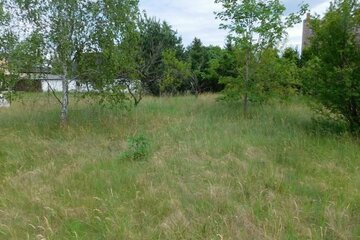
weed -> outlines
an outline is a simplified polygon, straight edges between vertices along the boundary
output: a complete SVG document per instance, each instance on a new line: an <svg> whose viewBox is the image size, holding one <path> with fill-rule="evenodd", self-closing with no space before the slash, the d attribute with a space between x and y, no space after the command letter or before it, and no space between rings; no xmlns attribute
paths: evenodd
<svg viewBox="0 0 360 240"><path fill-rule="evenodd" d="M123 152L122 158L123 158L136 161L141 161L146 160L149 154L150 146L150 142L148 138L144 135L141 134L128 138L128 149L124 154Z"/></svg>

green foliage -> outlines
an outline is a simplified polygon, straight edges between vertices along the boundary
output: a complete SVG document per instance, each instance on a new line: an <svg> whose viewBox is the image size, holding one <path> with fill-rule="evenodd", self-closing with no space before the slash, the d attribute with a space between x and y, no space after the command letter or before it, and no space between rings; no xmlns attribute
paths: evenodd
<svg viewBox="0 0 360 240"><path fill-rule="evenodd" d="M6 26L10 19L10 16L9 11L8 13L4 7L4 2L2 2L4 1L0 2L0 26L4 27L5 26ZM1 33L3 30L0 32Z"/></svg>
<svg viewBox="0 0 360 240"><path fill-rule="evenodd" d="M136 161L141 161L146 160L149 154L150 148L150 142L148 138L144 135L135 135L137 136L130 137L128 140L128 150L124 153L122 154L121 158L124 159Z"/></svg>
<svg viewBox="0 0 360 240"><path fill-rule="evenodd" d="M12 40L8 42L9 52L6 59L7 63L8 69L12 74L29 73L33 72L36 69L40 69L43 65L44 60L42 55L44 54L43 49L44 44L42 36L37 32L32 32L28 37L21 41L20 42L15 35Z"/></svg>
<svg viewBox="0 0 360 240"><path fill-rule="evenodd" d="M138 21L137 6L134 2L123 2L124 6L129 9L125 12L118 10L111 11L108 15L107 18L111 20L109 25L105 27L109 30L109 35L115 37L112 39L104 39L99 50L95 62L95 68L98 72L96 80L95 81L101 84L95 85L97 90L104 93L102 99L103 101L107 101L111 96L112 102L118 105L132 99L135 106L141 101L143 92L143 85L137 80L141 78L140 67L140 34L137 28L137 19ZM99 26L99 36L102 36L101 30L103 27ZM86 69L91 70L93 69L85 63ZM114 3L114 8L122 8ZM114 24L110 24L112 20Z"/></svg>
<svg viewBox="0 0 360 240"><path fill-rule="evenodd" d="M310 60L306 62L305 66L302 73L303 77L303 84L307 93L315 99L319 105L319 111L328 116L343 116L349 124L351 131L355 133L360 131L360 47L358 30L360 27L359 14L360 8L359 1L347 0L333 2L323 19L312 19L312 26L314 33L311 43L311 47L307 49Z"/></svg>
<svg viewBox="0 0 360 240"><path fill-rule="evenodd" d="M184 61L180 60L176 57L176 52L172 51L166 51L163 53L164 71L164 75L162 80L160 84L160 88L161 94L166 93L173 95L179 91L184 83L190 79L195 78L192 74L190 64Z"/></svg>
<svg viewBox="0 0 360 240"><path fill-rule="evenodd" d="M89 87L89 91L85 94L81 94L80 96L92 98L93 96L97 96L101 104L112 105L118 107L128 107L128 101L133 100L134 105L137 106L143 97L143 92L144 88L142 83L139 79L140 75L138 72L139 67L138 63L139 57L138 40L138 32L134 31L126 34L119 45L114 45L108 48L104 48L101 52L89 52L83 53L77 57L76 61L78 78L80 83Z"/></svg>
<svg viewBox="0 0 360 240"><path fill-rule="evenodd" d="M194 81L191 82L192 88L195 93L201 92L206 88L205 83L206 85L206 70L208 66L209 58L208 53L206 49L202 44L201 40L197 38L195 38L187 50L188 60L190 64L192 73L193 73L193 77Z"/></svg>
<svg viewBox="0 0 360 240"><path fill-rule="evenodd" d="M238 67L234 75L237 77L229 76L221 77L221 83L225 84L224 95L220 98L227 101L236 101L240 100L242 96L251 91L251 94L249 100L252 102L263 103L273 97L282 98L286 98L294 93L299 86L299 75L298 77L299 70L295 63L284 58L280 58L278 52L274 49L265 49L262 54L251 59L257 59L256 62L252 62L248 65L252 68L252 73L247 81L245 81L245 67ZM246 63L244 51L236 50L233 53L237 66L244 66Z"/></svg>
<svg viewBox="0 0 360 240"><path fill-rule="evenodd" d="M220 77L219 69L222 67L222 58L226 51L219 47L215 46L209 46L205 48L207 52L208 60L205 71L205 80L202 85L202 91L209 92L219 92L223 89L223 85L219 83Z"/></svg>
<svg viewBox="0 0 360 240"><path fill-rule="evenodd" d="M225 49L224 49L219 61L220 66L217 70L218 74L222 77L237 77L238 74L237 69L238 68L237 64L236 52L235 47L231 38L229 37L228 36Z"/></svg>
<svg viewBox="0 0 360 240"><path fill-rule="evenodd" d="M223 54L223 50L219 47L213 46L204 46L199 38L195 38L186 51L187 59L191 67L192 77L189 82L190 84L189 89L195 94L199 93L208 92L216 92L221 91L222 87L219 83L220 76L218 72L220 65L220 60Z"/></svg>
<svg viewBox="0 0 360 240"><path fill-rule="evenodd" d="M41 82L32 82L29 78L33 72L41 68L43 61L42 53L41 49L43 44L41 36L38 33L34 32L20 41L20 37L8 25L3 31L0 37L0 91L5 91L5 97L11 102L12 102L21 98L17 91L19 90L23 91L27 89L29 90L36 91L39 89Z"/></svg>
<svg viewBox="0 0 360 240"><path fill-rule="evenodd" d="M14 85L14 80L13 79L8 77L9 73L8 66L8 59L11 51L11 47L16 40L17 42L17 40L12 33L11 30L8 25L10 19L10 15L4 6L4 2L0 2L0 91L9 90L10 87Z"/></svg>
<svg viewBox="0 0 360 240"><path fill-rule="evenodd" d="M151 94L159 96L160 92L160 83L164 74L164 68L163 53L166 51L173 51L176 53L176 57L180 59L183 57L183 51L182 40L167 22L161 22L155 18L151 18L145 15L146 16L141 17L138 23L138 27L140 32L140 49L139 70L143 84Z"/></svg>
<svg viewBox="0 0 360 240"><path fill-rule="evenodd" d="M322 135L327 135L331 134L340 135L347 133L348 129L348 124L346 120L341 114L335 114L331 112L325 108L321 108L318 106L312 106L315 107L315 112L316 114L312 119L313 126L312 127L314 133Z"/></svg>
<svg viewBox="0 0 360 240"><path fill-rule="evenodd" d="M283 21L283 18L286 8L279 0L261 1L253 0L237 1L215 0L215 3L221 3L225 11L217 13L218 18L225 22L220 27L230 30L230 32L234 34L233 38L236 40L236 43L240 43L243 48L255 53L264 49L275 46L277 42L283 38L286 29L301 21L300 15L306 12L308 6L306 5L301 6L301 10L297 14L291 13Z"/></svg>
<svg viewBox="0 0 360 240"><path fill-rule="evenodd" d="M203 72L205 68L208 61L208 54L200 39L197 38L196 37L188 48L187 54L188 54L191 65L191 69L194 71L197 70Z"/></svg>
<svg viewBox="0 0 360 240"><path fill-rule="evenodd" d="M286 33L286 29L301 21L300 17L307 9L307 5L303 5L297 14L291 13L284 20L284 16L286 8L279 0L262 1L252 0L239 1L215 0L215 3L221 3L224 11L217 13L217 17L223 21L221 27L230 31L231 37L235 42L235 47L239 49L245 60L238 60L236 66L237 71L236 81L230 81L235 77L228 77L222 82L230 85L224 93L229 95L233 100L238 91L238 99L243 96L244 100L244 112L247 112L248 98L260 99L258 98L266 99L268 96L260 96L259 93L270 93L271 89L262 82L257 82L259 78L255 75L259 68L261 57L263 52L276 47L277 43L283 38ZM274 74L270 72L265 74L261 73L262 76Z"/></svg>
<svg viewBox="0 0 360 240"><path fill-rule="evenodd" d="M273 49L266 49L262 54L254 67L255 71L253 75L254 79L250 84L251 92L254 99L260 102L264 102L272 97L287 97L292 94L294 90L292 87L298 83L298 75L297 77L298 69L296 63L292 62L280 57L277 51Z"/></svg>
<svg viewBox="0 0 360 240"><path fill-rule="evenodd" d="M287 60L292 63L297 64L295 65L300 66L301 61L300 60L300 54L298 50L293 48L289 47L285 49L282 55L282 59L283 58Z"/></svg>

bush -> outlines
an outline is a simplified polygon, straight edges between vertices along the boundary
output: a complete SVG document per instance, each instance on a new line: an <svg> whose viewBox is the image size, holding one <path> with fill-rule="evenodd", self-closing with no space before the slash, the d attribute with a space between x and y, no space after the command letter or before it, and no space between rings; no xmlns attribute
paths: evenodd
<svg viewBox="0 0 360 240"><path fill-rule="evenodd" d="M142 135L138 135L136 136L130 137L128 140L128 150L123 154L121 158L130 160L139 161L146 160L149 154L150 146L150 142L148 138L146 136Z"/></svg>

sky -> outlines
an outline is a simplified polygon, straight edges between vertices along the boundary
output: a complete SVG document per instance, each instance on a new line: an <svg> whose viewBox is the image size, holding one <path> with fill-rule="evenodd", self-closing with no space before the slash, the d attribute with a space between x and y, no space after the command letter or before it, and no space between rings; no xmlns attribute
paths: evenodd
<svg viewBox="0 0 360 240"><path fill-rule="evenodd" d="M189 45L194 38L195 37L200 38L205 45L214 45L223 46L227 33L225 30L219 29L220 20L216 20L215 17L214 12L223 10L220 4L215 4L213 0L140 0L140 9L145 10L148 16L152 16L158 19L167 21L178 33L182 38L185 46ZM298 6L303 2L308 3L312 14L316 13L322 15L326 10L330 4L330 0L283 0L283 2L287 8L288 13L298 11L299 7ZM299 24L288 30L288 36L283 45L288 46L301 48L302 32L302 24Z"/></svg>

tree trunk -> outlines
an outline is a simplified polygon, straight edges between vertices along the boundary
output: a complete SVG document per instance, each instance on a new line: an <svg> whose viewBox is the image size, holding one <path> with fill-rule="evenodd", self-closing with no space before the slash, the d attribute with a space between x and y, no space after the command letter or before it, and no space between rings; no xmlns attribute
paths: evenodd
<svg viewBox="0 0 360 240"><path fill-rule="evenodd" d="M11 106L12 102L12 91L10 87L8 88L9 96L9 103Z"/></svg>
<svg viewBox="0 0 360 240"><path fill-rule="evenodd" d="M198 88L198 80L196 76L194 75L192 78L193 81L191 83L192 90L195 97L198 98L199 93Z"/></svg>
<svg viewBox="0 0 360 240"><path fill-rule="evenodd" d="M358 110L358 107L356 103L356 101L353 96L349 103L349 111L350 115L349 119L350 123L350 131L355 134L359 134L360 132L360 118Z"/></svg>
<svg viewBox="0 0 360 240"><path fill-rule="evenodd" d="M243 107L244 115L247 116L248 110L248 93L246 92L245 91L243 103Z"/></svg>
<svg viewBox="0 0 360 240"><path fill-rule="evenodd" d="M245 82L244 86L245 90L243 104L244 115L246 116L248 111L248 87L250 75L249 70L250 72L250 54L249 49L246 54L246 61L245 72Z"/></svg>
<svg viewBox="0 0 360 240"><path fill-rule="evenodd" d="M69 82L67 78L67 74L66 67L64 67L64 74L62 78L62 95L63 93L61 104L60 125L64 126L67 124L68 118L68 111L69 95L68 97L69 91Z"/></svg>

